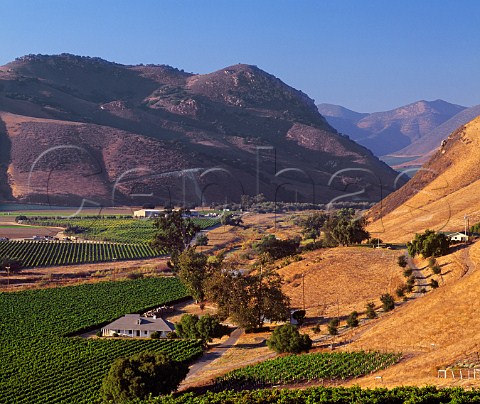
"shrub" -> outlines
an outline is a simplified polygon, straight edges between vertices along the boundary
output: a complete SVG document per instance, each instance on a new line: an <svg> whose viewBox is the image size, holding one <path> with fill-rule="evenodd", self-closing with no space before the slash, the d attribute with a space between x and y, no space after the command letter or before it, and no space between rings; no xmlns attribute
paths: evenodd
<svg viewBox="0 0 480 404"><path fill-rule="evenodd" d="M396 292L395 292L398 298L399 297L403 297L406 291L406 285L402 285L398 287L397 286Z"/></svg>
<svg viewBox="0 0 480 404"><path fill-rule="evenodd" d="M151 333L150 336L151 339L160 339L161 335L158 331L155 331Z"/></svg>
<svg viewBox="0 0 480 404"><path fill-rule="evenodd" d="M311 348L312 344L310 337L306 334L300 334L296 326L288 324L275 328L270 338L267 342L268 347L278 353L299 353L303 351L307 351Z"/></svg>
<svg viewBox="0 0 480 404"><path fill-rule="evenodd" d="M430 287L431 285L432 289L435 289L439 287L439 284L437 280L433 279L432 279L430 283Z"/></svg>
<svg viewBox="0 0 480 404"><path fill-rule="evenodd" d="M392 311L394 309L395 305L393 296L387 293L388 294L383 294L380 298L380 300L382 303L383 310L386 312Z"/></svg>
<svg viewBox="0 0 480 404"><path fill-rule="evenodd" d="M403 273L404 277L408 278L409 277L412 275L413 271L413 269L412 268L409 268L405 269Z"/></svg>
<svg viewBox="0 0 480 404"><path fill-rule="evenodd" d="M313 328L312 326L312 330L315 334L319 334L321 330L320 325L319 324L315 325Z"/></svg>
<svg viewBox="0 0 480 404"><path fill-rule="evenodd" d="M375 311L374 307L374 303L370 302L366 304L366 312L367 318L372 319L376 318L377 317L377 313Z"/></svg>
<svg viewBox="0 0 480 404"><path fill-rule="evenodd" d="M96 332L96 336L98 337L102 337L102 331L100 330Z"/></svg>
<svg viewBox="0 0 480 404"><path fill-rule="evenodd" d="M437 275L441 273L441 267L438 265L433 265L435 266L431 267L432 272Z"/></svg>
<svg viewBox="0 0 480 404"><path fill-rule="evenodd" d="M328 330L329 334L333 336L338 334L338 327L340 322L338 318L334 318L330 320L327 327L328 327Z"/></svg>
<svg viewBox="0 0 480 404"><path fill-rule="evenodd" d="M397 261L398 265L402 268L405 268L407 265L407 261L405 256L403 255L402 255L398 257Z"/></svg>
<svg viewBox="0 0 480 404"><path fill-rule="evenodd" d="M358 312L354 311L349 315L349 316L346 321L347 325L352 328L357 327L359 324L358 316Z"/></svg>

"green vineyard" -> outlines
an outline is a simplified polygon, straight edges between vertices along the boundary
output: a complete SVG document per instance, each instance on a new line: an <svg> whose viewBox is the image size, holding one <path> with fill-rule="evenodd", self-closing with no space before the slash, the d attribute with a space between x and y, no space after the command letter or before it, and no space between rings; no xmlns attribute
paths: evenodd
<svg viewBox="0 0 480 404"><path fill-rule="evenodd" d="M249 389L278 384L287 384L314 380L337 379L345 379L357 377L368 374L392 365L400 359L400 354L358 351L358 352L318 353L285 356L266 361L230 372L216 380L216 390L235 389Z"/></svg>
<svg viewBox="0 0 480 404"><path fill-rule="evenodd" d="M297 404L311 403L322 404L329 404L333 403L344 404L352 403L373 404L383 403L394 404L417 403L480 403L480 393L479 389L466 390L459 388L438 388L430 386L426 387L399 387L389 390L384 388L374 389L362 389L358 387L317 387L300 390L275 389L237 392L229 391L217 393L208 393L198 396L191 393L185 394L178 397L169 396L160 398L153 398L144 402L146 404L233 404L237 403L248 404L280 403Z"/></svg>
<svg viewBox="0 0 480 404"><path fill-rule="evenodd" d="M51 218L37 218L33 217L23 222L30 224L50 227L71 228L75 228L78 233L74 234L84 239L122 243L134 243L138 244L143 243L148 244L154 237L156 229L153 225L153 220L145 220L128 218L94 217L78 217L73 219ZM219 223L219 219L215 218L193 218L192 221L202 229L206 229Z"/></svg>
<svg viewBox="0 0 480 404"><path fill-rule="evenodd" d="M109 282L51 289L35 290L11 293L0 293L0 332L2 336L0 351L2 362L0 369L0 403L99 403L99 391L101 383L111 364L116 358L148 350L165 352L177 360L190 360L201 355L202 349L199 342L184 340L112 339L90 339L67 336L111 321L127 313L137 312L183 298L188 294L182 284L175 278L150 278L133 281Z"/></svg>
<svg viewBox="0 0 480 404"><path fill-rule="evenodd" d="M66 242L62 241L50 242L26 241L0 241L0 256L7 256L21 261L25 268L64 265L106 262L116 260L121 260L151 258L162 255L162 252L158 252L154 250L146 244L125 244L103 243L81 242Z"/></svg>

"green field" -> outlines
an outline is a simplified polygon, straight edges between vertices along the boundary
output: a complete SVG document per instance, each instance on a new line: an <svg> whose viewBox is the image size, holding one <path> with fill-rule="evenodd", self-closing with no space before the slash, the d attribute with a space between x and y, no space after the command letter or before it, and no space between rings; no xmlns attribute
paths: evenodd
<svg viewBox="0 0 480 404"><path fill-rule="evenodd" d="M156 257L166 253L165 251L161 252L157 252L145 244L124 244L104 243L53 241L46 242L28 241L0 241L0 256L7 256L11 258L20 260L24 268L67 265L104 262L116 260L143 259Z"/></svg>
<svg viewBox="0 0 480 404"><path fill-rule="evenodd" d="M318 380L347 379L362 376L393 365L400 359L401 355L391 353L369 352L358 351L360 352L315 353L280 357L232 371L216 380L216 391L228 389L255 388L281 384L286 384Z"/></svg>
<svg viewBox="0 0 480 404"><path fill-rule="evenodd" d="M154 237L156 230L153 224L153 220L144 220L129 218L107 217L78 217L71 219L66 219L57 217L47 218L31 217L25 222L31 225L36 225L67 228L67 226L75 227L81 232L74 235L84 239L102 241L139 244L142 243L149 243ZM215 218L194 218L193 221L203 229L207 228L219 223L219 219Z"/></svg>
<svg viewBox="0 0 480 404"><path fill-rule="evenodd" d="M322 404L329 404L333 403L344 404L354 403L369 404L389 403L387 404L424 403L436 404L441 403L480 403L480 391L476 389L466 390L459 388L439 388L429 386L425 387L399 387L389 390L384 388L372 389L362 389L358 387L318 387L301 390L279 389L234 392L228 391L217 393L209 392L200 396L196 396L192 393L182 395L177 398L172 397L154 398L143 403L172 404L233 404L237 403L248 404L280 403L297 404L311 403Z"/></svg>
<svg viewBox="0 0 480 404"><path fill-rule="evenodd" d="M89 339L67 336L111 321L127 313L137 312L186 297L187 291L176 278L149 278L135 281L109 282L51 289L35 290L11 293L0 293L0 332L2 339L0 350L2 361L0 368L0 403L98 403L98 392L103 378L115 358L147 350L168 352L176 360L189 360L201 354L201 345L195 341L169 340Z"/></svg>

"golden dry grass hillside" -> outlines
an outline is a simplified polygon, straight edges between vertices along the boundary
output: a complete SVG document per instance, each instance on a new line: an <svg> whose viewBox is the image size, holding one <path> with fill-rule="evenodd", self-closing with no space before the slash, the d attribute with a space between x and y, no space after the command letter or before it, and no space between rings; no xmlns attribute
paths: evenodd
<svg viewBox="0 0 480 404"><path fill-rule="evenodd" d="M446 142L411 181L372 209L371 216L374 220L367 229L374 235L387 242L399 242L411 240L415 233L420 232L428 228L440 231L458 231L464 229L464 216L469 216L471 225L480 221L480 201L478 197L480 190L480 156L478 152L480 145L480 117L478 117L450 135Z"/></svg>
<svg viewBox="0 0 480 404"><path fill-rule="evenodd" d="M304 275L305 289L305 305L307 312L307 317L327 317L346 316L355 310L359 312L365 311L366 302L373 302L378 306L380 305L379 298L384 292L394 294L395 289L403 282L402 270L397 264L397 257L403 252L383 249L375 249L360 247L338 247L340 248L318 250L305 254L303 260L289 264L278 271L285 280L284 291L291 299L292 307L303 308L303 293L302 274Z"/></svg>
<svg viewBox="0 0 480 404"><path fill-rule="evenodd" d="M464 363L469 367L480 364L480 310L477 305L480 286L480 272L477 268L480 264L480 241L468 248L460 249L453 253L438 260L442 267L442 272L448 274L446 282L437 289L398 308L363 329L348 349L375 349L402 352L405 357L399 364L381 372L384 385L389 387L399 385L421 385L432 384L443 385L480 386L480 380L464 379L452 378L450 373L447 379L437 378L437 370ZM379 382L373 376L354 381L361 386L374 386Z"/></svg>

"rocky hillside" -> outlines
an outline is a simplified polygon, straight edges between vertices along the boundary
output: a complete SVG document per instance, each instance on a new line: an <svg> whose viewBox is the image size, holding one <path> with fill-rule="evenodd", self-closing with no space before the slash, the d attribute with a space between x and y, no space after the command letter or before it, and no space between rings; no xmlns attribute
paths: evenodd
<svg viewBox="0 0 480 404"><path fill-rule="evenodd" d="M342 107L325 104L318 105L319 112L324 115L329 123L340 132L348 135L353 139L371 150L378 156L389 155L408 156L417 157L425 155L438 147L443 139L456 128L472 119L465 120L466 116L460 115L467 109L462 106L451 104L441 100L434 101L420 101L388 111L363 114L348 110ZM449 131L438 132L438 128L455 117L458 124ZM426 138L430 139L425 142Z"/></svg>
<svg viewBox="0 0 480 404"><path fill-rule="evenodd" d="M63 54L55 56L33 55L22 57L0 68L0 189L1 199L54 204L141 204L147 201L160 205L166 202L197 204L202 202L239 200L241 195L263 193L270 199L307 202L327 202L334 198L347 201L354 192L356 200L376 201L393 190L397 173L381 162L368 150L336 132L318 112L313 100L257 67L239 64L205 75L192 74L164 65L125 66L100 59Z"/></svg>
<svg viewBox="0 0 480 404"><path fill-rule="evenodd" d="M468 215L471 225L480 222L480 203L477 196L480 190L480 157L478 153L480 146L480 116L454 131L444 142L431 158L407 184L375 206L370 213L371 220L370 231L379 233L381 238L387 241L406 241L412 238L416 232L422 232L427 228L444 231L461 231L464 227L464 217Z"/></svg>

